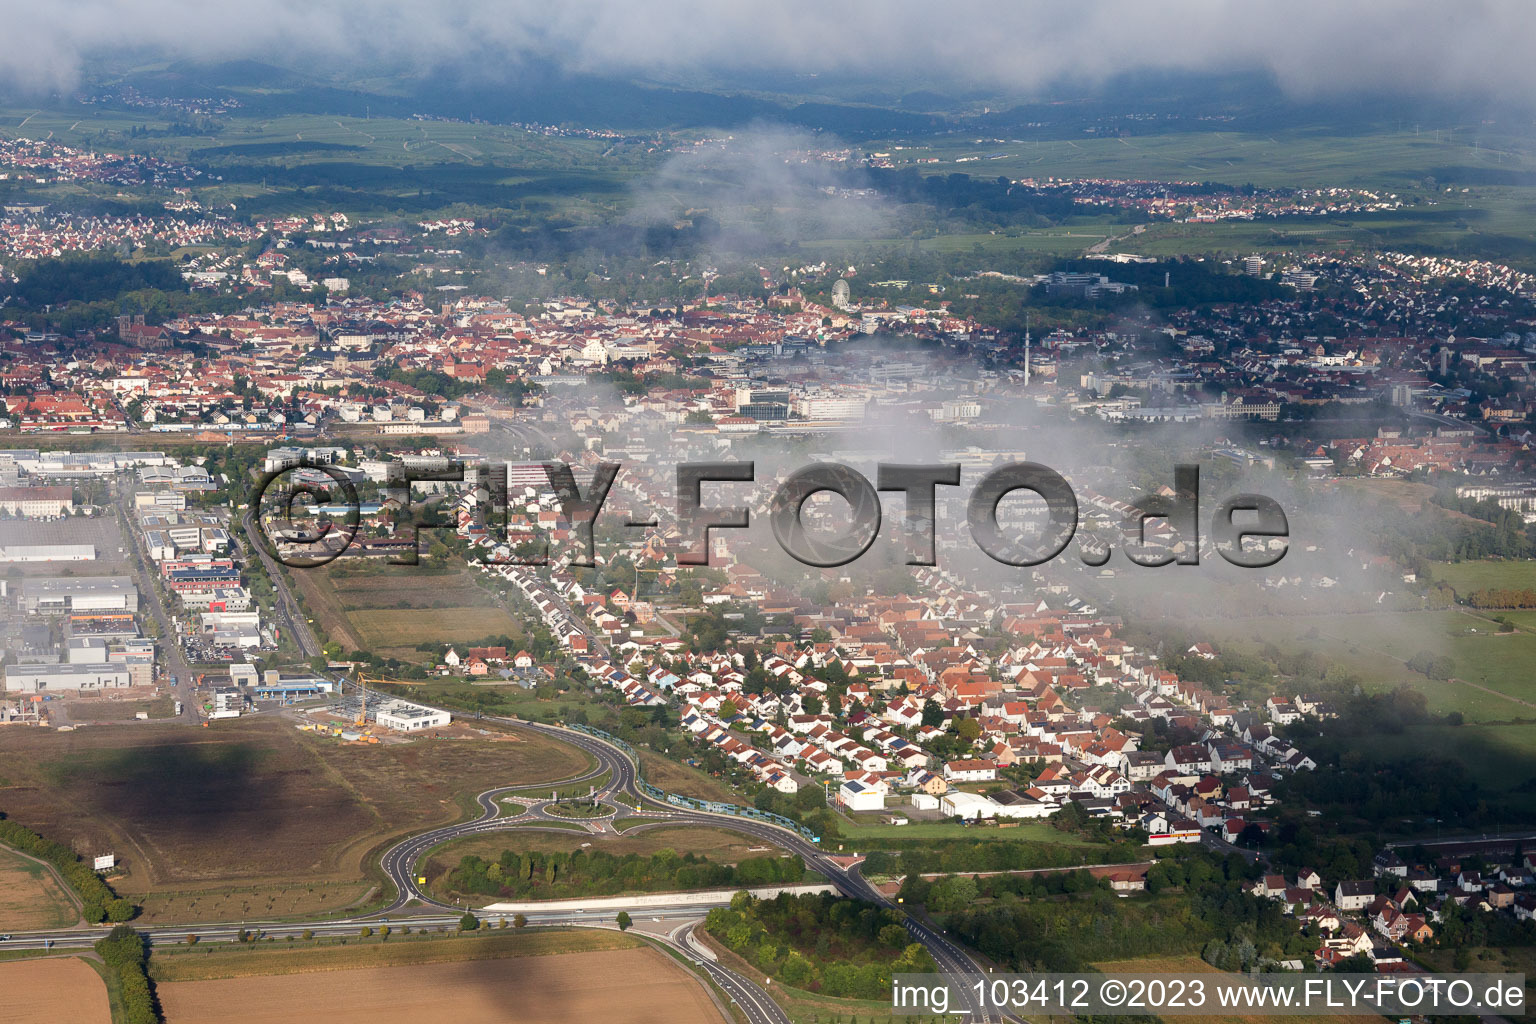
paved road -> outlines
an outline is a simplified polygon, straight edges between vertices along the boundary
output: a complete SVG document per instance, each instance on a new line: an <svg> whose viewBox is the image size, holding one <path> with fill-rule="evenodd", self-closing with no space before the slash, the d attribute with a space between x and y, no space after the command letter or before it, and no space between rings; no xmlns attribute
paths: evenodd
<svg viewBox="0 0 1536 1024"><path fill-rule="evenodd" d="M155 619L159 633L158 647L161 670L166 677L164 685L183 706L182 719L189 724L196 724L198 720L193 674L171 620L159 581L150 576L149 568L155 564L143 549L131 500L134 489L131 476L119 476L116 485L116 503L121 516L124 543L141 599L141 611L147 611ZM178 679L175 688L169 686L169 677Z"/></svg>
<svg viewBox="0 0 1536 1024"><path fill-rule="evenodd" d="M621 750L595 737L554 726L492 717L488 719L546 735L582 749L595 759L595 769L558 785L566 786L609 773L608 779L596 795L600 799L624 796L639 804L645 817L663 816L669 824L690 824L722 828L755 837L800 855L806 864L824 875L844 895L887 907L895 907L856 870L842 867L817 845L788 829L758 820L677 808L644 795L637 785L635 764ZM433 846L458 837L531 824L540 816L525 808L522 814L504 815L497 800L511 789L494 789L476 797L483 814L479 818L409 838L387 851L380 862L397 889L397 898L380 914L398 913L413 901L427 907L445 907L419 888L414 868L422 855ZM914 915L906 915L906 930L929 951L943 973L970 979L985 973L958 944ZM984 1023L996 1019L996 1015L979 1011L970 1003L964 1008ZM615 817L622 818L636 813L617 801ZM971 997L968 986L961 985L961 994L969 1001Z"/></svg>
<svg viewBox="0 0 1536 1024"><path fill-rule="evenodd" d="M260 559L273 586L275 595L275 617L280 628L295 640L306 658L322 654L322 647L297 603L287 582L282 576L279 565L261 542L254 519L257 510L253 508L245 511L241 520L245 538L242 546L248 559L253 554Z"/></svg>

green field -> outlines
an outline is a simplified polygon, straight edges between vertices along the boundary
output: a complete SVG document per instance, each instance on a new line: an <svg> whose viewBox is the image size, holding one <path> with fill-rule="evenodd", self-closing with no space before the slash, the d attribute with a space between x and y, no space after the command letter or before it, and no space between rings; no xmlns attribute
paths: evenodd
<svg viewBox="0 0 1536 1024"><path fill-rule="evenodd" d="M1404 188L1434 173L1454 168L1518 171L1536 170L1536 157L1511 149L1525 144L1511 140L1475 140L1472 131L1439 133L1407 129L1345 134L1319 126L1261 133L1224 131L1163 133L1130 138L1028 138L1008 142L964 140L933 142L902 154L911 158L938 157L942 163L929 166L934 173L961 171L974 175L1044 178L1048 176L1197 181L1218 181L1235 185L1249 183L1262 187L1338 186ZM957 157L1007 154L998 159L982 159L955 165Z"/></svg>
<svg viewBox="0 0 1536 1024"><path fill-rule="evenodd" d="M1033 821L1020 822L1017 826L1004 828L969 826L948 822L910 822L904 825L839 821L840 839L827 841L833 844L851 841L887 841L907 839L950 839L1016 841L1068 846L1091 847L1095 844L1076 835L1058 830L1043 822Z"/></svg>
<svg viewBox="0 0 1536 1024"><path fill-rule="evenodd" d="M1433 580L1449 584L1462 598L1472 591L1488 589L1536 589L1536 562L1520 560L1490 559L1485 560L1435 564L1432 568Z"/></svg>
<svg viewBox="0 0 1536 1024"><path fill-rule="evenodd" d="M1470 722L1502 722L1536 715L1536 679L1528 670L1536 661L1536 633L1497 634L1498 624L1480 616L1452 610L1436 612L1363 613L1322 616L1272 616L1227 620L1203 620L1189 625L1223 649L1255 653L1268 643L1283 650L1306 649L1325 658L1330 673L1355 674L1367 689L1384 690L1405 684L1426 694L1431 710L1441 714L1459 710ZM1453 659L1456 681L1435 681L1409 669L1405 662L1421 650Z"/></svg>

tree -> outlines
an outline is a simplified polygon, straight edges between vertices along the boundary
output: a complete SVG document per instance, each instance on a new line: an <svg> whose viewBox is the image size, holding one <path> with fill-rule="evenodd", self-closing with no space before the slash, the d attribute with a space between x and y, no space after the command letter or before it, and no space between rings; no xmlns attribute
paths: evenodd
<svg viewBox="0 0 1536 1024"><path fill-rule="evenodd" d="M526 927L527 923L527 919L525 915L521 913L514 914L513 923L513 927L517 929L522 929Z"/></svg>
<svg viewBox="0 0 1536 1024"><path fill-rule="evenodd" d="M944 713L942 707L929 698L924 704L921 715L921 726L937 728L941 727L944 720Z"/></svg>
<svg viewBox="0 0 1536 1024"><path fill-rule="evenodd" d="M373 928L366 926L360 930L360 937L365 939L373 936Z"/></svg>
<svg viewBox="0 0 1536 1024"><path fill-rule="evenodd" d="M459 928L460 932L477 930L480 925L479 919L471 912L467 911L459 921Z"/></svg>
<svg viewBox="0 0 1536 1024"><path fill-rule="evenodd" d="M306 941L314 939L314 932L310 929L305 929L301 934L301 938Z"/></svg>
<svg viewBox="0 0 1536 1024"><path fill-rule="evenodd" d="M629 914L625 911L620 911L616 918L616 923L621 931L627 931L632 924L632 920Z"/></svg>
<svg viewBox="0 0 1536 1024"><path fill-rule="evenodd" d="M185 940L187 945L192 946L196 945L200 940L200 936L193 934L188 934Z"/></svg>

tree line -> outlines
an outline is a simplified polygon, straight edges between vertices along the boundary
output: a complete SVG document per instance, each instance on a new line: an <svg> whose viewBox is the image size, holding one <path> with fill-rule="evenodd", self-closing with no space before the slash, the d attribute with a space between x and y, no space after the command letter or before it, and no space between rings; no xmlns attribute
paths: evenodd
<svg viewBox="0 0 1536 1024"><path fill-rule="evenodd" d="M125 1024L160 1024L162 1017L146 970L147 952L144 937L129 925L119 924L104 938L96 942L94 947L109 971L115 975L119 983L118 989L122 1012L121 1017L114 1013L114 1020L120 1020Z"/></svg>
<svg viewBox="0 0 1536 1024"><path fill-rule="evenodd" d="M50 864L81 899L84 919L91 924L106 920L117 922L130 920L138 910L129 900L118 897L108 884L70 848L60 843L46 839L17 822L0 818L0 843Z"/></svg>
<svg viewBox="0 0 1536 1024"><path fill-rule="evenodd" d="M805 875L804 861L797 855L786 857L764 856L743 859L734 865L716 863L695 854L663 849L648 857L633 853L619 856L601 851L580 850L570 853L520 852L508 849L496 860L487 860L476 855L465 855L447 877L447 885L454 891L511 898L547 898L614 895L627 892L682 891L705 888L799 883Z"/></svg>
<svg viewBox="0 0 1536 1024"><path fill-rule="evenodd" d="M888 997L893 973L929 973L937 968L924 946L911 941L901 911L828 894L784 895L764 901L739 892L729 906L712 909L705 920L708 933L755 966L793 987L838 997L877 999Z"/></svg>
<svg viewBox="0 0 1536 1024"><path fill-rule="evenodd" d="M1104 863L1139 859L1135 844L1090 847L1065 844L1025 843L990 840L985 841L941 840L924 842L899 851L881 850L868 852L863 870L868 875L907 875L1025 870L1076 866L1085 862Z"/></svg>

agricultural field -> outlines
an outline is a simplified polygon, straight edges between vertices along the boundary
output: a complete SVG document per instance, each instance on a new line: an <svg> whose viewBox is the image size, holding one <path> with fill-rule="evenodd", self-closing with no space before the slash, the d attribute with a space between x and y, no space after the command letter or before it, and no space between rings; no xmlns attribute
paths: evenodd
<svg viewBox="0 0 1536 1024"><path fill-rule="evenodd" d="M1224 973L1195 956L1169 956L1131 960L1102 962L1092 966L1107 974L1130 975L1156 975L1160 976L1205 974L1218 975ZM1231 1015L1181 1016L1179 1021L1188 1021L1194 1024L1257 1024L1275 1019L1266 1015L1235 1014ZM1301 1024L1320 1024L1337 1021L1353 1021L1359 1024L1382 1024L1383 1018L1378 1015L1365 1014L1353 1015L1319 1015L1289 1016L1285 1019Z"/></svg>
<svg viewBox="0 0 1536 1024"><path fill-rule="evenodd" d="M68 927L76 923L80 915L76 902L49 868L6 847L0 847L0 932L36 930Z"/></svg>
<svg viewBox="0 0 1536 1024"><path fill-rule="evenodd" d="M1367 689L1388 689L1404 684L1426 693L1432 712L1460 711L1468 722L1503 722L1536 716L1536 684L1526 668L1536 656L1536 634L1497 634L1498 624L1480 615L1454 610L1433 612L1363 613L1328 616L1266 616L1242 619L1199 620L1188 624L1218 646L1253 653L1270 643L1282 650L1308 649L1325 659L1331 671L1356 674ZM1452 659L1454 681L1435 681L1409 669L1405 662L1421 650Z"/></svg>
<svg viewBox="0 0 1536 1024"><path fill-rule="evenodd" d="M642 941L615 931L568 928L539 928L524 930L483 930L472 933L432 933L418 929L407 935L397 928L387 940L377 937L368 940L323 938L282 944L238 945L162 945L155 948L147 969L156 984L275 976L381 967L416 966L457 961L523 959L578 953L635 949Z"/></svg>
<svg viewBox="0 0 1536 1024"><path fill-rule="evenodd" d="M5 992L0 1004L0 1024L111 1024L112 1016L106 985L99 974L83 959L71 957L0 963L0 992Z"/></svg>
<svg viewBox="0 0 1536 1024"><path fill-rule="evenodd" d="M1487 589L1536 589L1536 562L1514 559L1488 559L1483 560L1436 564L1431 568L1434 580L1448 584L1462 597L1473 591Z"/></svg>
<svg viewBox="0 0 1536 1024"><path fill-rule="evenodd" d="M704 986L664 954L631 940L635 947L500 960L480 959L397 966L358 966L347 969L308 967L305 974L249 975L219 980L158 982L157 991L167 1024L209 1024L322 1019L342 1024L404 1024L417 1021L451 1020L468 1024L498 1024L512 1018L531 1024L580 1024L594 1020L622 1020L639 1024L716 1024L721 1016ZM433 945L459 945L458 939Z"/></svg>
<svg viewBox="0 0 1536 1024"><path fill-rule="evenodd" d="M194 731L143 725L100 726L65 734L28 731L0 750L0 807L7 815L65 844L118 855L122 875L113 881L121 893L145 900L146 920L217 920L249 914L272 916L327 913L359 902L372 887L365 878L368 855L389 837L457 819L463 812L462 797L499 784L548 781L579 773L589 762L576 749L527 734L475 740L431 739L373 746L346 745L301 733L284 721L269 719L220 723L218 728Z"/></svg>
<svg viewBox="0 0 1536 1024"><path fill-rule="evenodd" d="M903 154L914 159L939 157L934 173L961 171L975 175L1043 178L1048 176L1221 182L1233 185L1249 183L1261 187L1381 187L1396 191L1417 185L1437 171L1449 181L1455 178L1446 171L1501 170L1536 170L1532 157L1492 148L1488 139L1476 146L1471 132L1417 132L1411 127L1344 134L1319 127L1259 133L1236 131L1159 132L1135 137L1085 137L999 141L959 138L915 146ZM949 167L958 157L984 158Z"/></svg>
<svg viewBox="0 0 1536 1024"><path fill-rule="evenodd" d="M242 212L306 214L336 209L338 195L349 213L440 209L457 203L517 208L521 202L556 205L574 217L627 199L625 182L656 160L595 140L549 137L507 126L368 117L358 108L355 117L305 114L227 117L218 135L136 138L134 149L192 163L223 179L201 178L194 186L198 198L210 204L236 203ZM168 123L152 114L103 110L59 112L0 108L0 133L10 135L25 119L24 135L81 147L123 146L138 126L162 132ZM84 189L70 183L39 191L56 198L78 196Z"/></svg>
<svg viewBox="0 0 1536 1024"><path fill-rule="evenodd" d="M471 643L502 635L516 638L522 631L516 619L496 603L495 596L477 584L474 571L462 566L447 572L415 566L389 566L371 572L320 570L297 571L293 575L323 633L349 650L370 650L382 656L418 661L425 657L414 648L423 642Z"/></svg>

